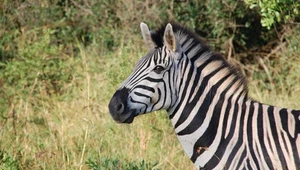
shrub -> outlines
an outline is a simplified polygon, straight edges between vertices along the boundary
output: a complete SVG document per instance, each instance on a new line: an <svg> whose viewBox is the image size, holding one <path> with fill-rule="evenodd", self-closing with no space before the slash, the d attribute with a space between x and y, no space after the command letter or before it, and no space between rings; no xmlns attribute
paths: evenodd
<svg viewBox="0 0 300 170"><path fill-rule="evenodd" d="M18 43L21 37L16 38L16 52L14 52L11 59L0 63L1 70L0 75L1 84L0 85L0 92L1 96L0 101L1 106L0 111L3 114L7 114L9 108L22 100L38 107L37 101L43 100L43 98L50 96L59 96L69 91L67 84L72 82L73 78L77 76L74 72L74 67L70 60L69 56L63 55L62 50L63 50L62 46L52 44L52 35L56 32L51 29L43 29L35 34L23 35L25 39L23 43ZM2 115L3 118L8 116Z"/></svg>
<svg viewBox="0 0 300 170"><path fill-rule="evenodd" d="M104 158L99 161L92 159L87 159L89 160L85 163L89 166L88 167L94 170L104 170L108 169L113 170L150 170L154 168L157 163L151 163L144 161L145 160L131 162L127 161L121 161L117 158L111 159L113 158Z"/></svg>
<svg viewBox="0 0 300 170"><path fill-rule="evenodd" d="M297 19L300 19L299 17L299 13L300 3L296 1L292 0L278 0L274 1L254 0L245 0L246 4L252 9L255 8L259 8L260 10L261 19L261 23L263 27L267 27L270 30L271 26L277 23L286 23L291 22Z"/></svg>
<svg viewBox="0 0 300 170"><path fill-rule="evenodd" d="M9 154L4 151L0 150L0 169L15 170L16 170L20 169L18 160L16 160Z"/></svg>

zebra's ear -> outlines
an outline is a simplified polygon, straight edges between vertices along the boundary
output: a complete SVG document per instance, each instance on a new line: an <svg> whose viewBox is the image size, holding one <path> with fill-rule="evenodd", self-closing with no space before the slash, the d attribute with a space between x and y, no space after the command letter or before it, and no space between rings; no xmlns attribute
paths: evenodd
<svg viewBox="0 0 300 170"><path fill-rule="evenodd" d="M164 41L164 45L167 46L168 49L177 54L176 57L178 59L180 58L180 54L181 48L179 43L176 39L175 35L173 31L172 25L169 23L168 23L165 29L164 34L164 38L163 36Z"/></svg>
<svg viewBox="0 0 300 170"><path fill-rule="evenodd" d="M164 34L164 38L163 36L164 41L164 45L168 47L170 51L171 50L173 52L177 51L176 50L176 41L172 26L170 23L168 23L165 29Z"/></svg>
<svg viewBox="0 0 300 170"><path fill-rule="evenodd" d="M140 25L141 30L144 41L148 48L149 47L151 49L155 48L156 45L155 44L152 40L151 35L151 33L148 27L145 23L142 22Z"/></svg>

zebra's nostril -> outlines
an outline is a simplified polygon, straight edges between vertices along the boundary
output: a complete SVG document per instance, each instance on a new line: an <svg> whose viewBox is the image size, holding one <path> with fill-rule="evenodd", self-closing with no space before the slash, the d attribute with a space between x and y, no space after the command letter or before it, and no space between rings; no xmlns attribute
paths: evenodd
<svg viewBox="0 0 300 170"><path fill-rule="evenodd" d="M117 113L121 114L122 112L123 114L124 108L124 104L121 103L116 106L117 111L116 109Z"/></svg>
<svg viewBox="0 0 300 170"><path fill-rule="evenodd" d="M126 114L125 113L127 109L127 103L128 93L128 89L124 88L123 89L117 90L110 101L108 106L110 114L116 119L119 119L122 114Z"/></svg>

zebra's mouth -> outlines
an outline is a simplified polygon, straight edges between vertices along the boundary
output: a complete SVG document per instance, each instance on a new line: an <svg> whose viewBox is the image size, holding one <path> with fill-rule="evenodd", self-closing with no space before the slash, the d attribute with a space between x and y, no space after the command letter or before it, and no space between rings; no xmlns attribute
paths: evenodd
<svg viewBox="0 0 300 170"><path fill-rule="evenodd" d="M122 122L120 123L128 123L129 124L133 122L135 115L132 113L131 113L128 118L127 118Z"/></svg>
<svg viewBox="0 0 300 170"><path fill-rule="evenodd" d="M129 124L132 123L136 115L135 112L135 110L132 110L128 112L127 113L120 115L116 117L113 116L114 120L118 123L125 123Z"/></svg>

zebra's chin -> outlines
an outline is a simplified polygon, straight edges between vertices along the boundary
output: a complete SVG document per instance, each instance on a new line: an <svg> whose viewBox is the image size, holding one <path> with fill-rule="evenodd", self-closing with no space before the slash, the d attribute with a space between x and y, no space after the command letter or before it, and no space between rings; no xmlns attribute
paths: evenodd
<svg viewBox="0 0 300 170"><path fill-rule="evenodd" d="M118 123L125 123L129 124L132 123L135 117L135 111L133 110L126 113L121 114L123 115L112 115L113 119Z"/></svg>
<svg viewBox="0 0 300 170"><path fill-rule="evenodd" d="M129 118L127 118L122 122L118 122L120 123L124 123L131 124L133 121L135 116L132 112L128 117Z"/></svg>

